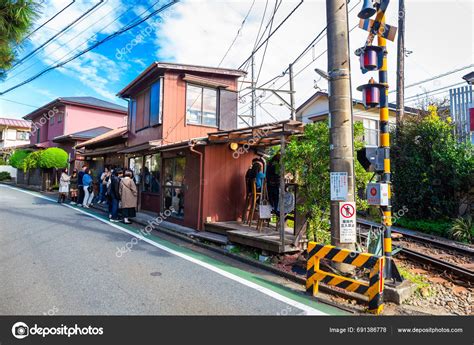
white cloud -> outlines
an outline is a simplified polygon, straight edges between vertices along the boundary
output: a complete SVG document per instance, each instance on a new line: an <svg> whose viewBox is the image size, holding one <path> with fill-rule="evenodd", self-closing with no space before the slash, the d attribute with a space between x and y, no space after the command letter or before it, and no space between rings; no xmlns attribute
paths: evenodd
<svg viewBox="0 0 474 345"><path fill-rule="evenodd" d="M472 1L437 1L419 0L406 3L406 47L415 52L406 59L406 85L472 63L473 58ZM158 56L164 59L178 62L216 66L226 52L251 4L252 0L232 1L215 1L187 0L170 8L164 22L157 27L156 43L159 47ZM266 56L259 82L265 81L279 74L287 68L289 63L296 57L326 24L325 1L306 1L271 39ZM250 55L266 2L257 0L248 20L222 66L235 68ZM327 54L323 55L295 78L296 104L300 104L316 91L315 84L324 90L328 84L314 72L314 68L327 69ZM352 54L351 59L353 94L355 98L360 98L360 93L354 90L359 85L365 83L371 77L360 72L358 59ZM295 74L307 65L326 49L327 44L325 36L317 46L294 66ZM388 42L389 82L391 88L395 88L396 52L396 42ZM280 103L274 96L261 106L280 119L289 118L289 110L285 107L272 105ZM356 27L350 35L351 52L364 45L368 33ZM462 81L462 72L422 86L432 89ZM298 4L297 0L284 0L275 19L274 27ZM397 26L398 3L392 1L387 14L387 23ZM358 6L349 14L350 28L358 24L357 13L361 5L353 0L348 7ZM262 109L257 108L258 122L273 120ZM256 56L256 70L259 69L263 51L263 47ZM421 88L416 87L406 90L407 96L421 92ZM274 5L274 1L269 1L265 24ZM279 79L274 86L279 87L289 79L285 76ZM456 37L463 37L461 45ZM454 11L457 15L445 15ZM390 101L395 99L391 93Z"/></svg>
<svg viewBox="0 0 474 345"><path fill-rule="evenodd" d="M47 65L53 65L69 57L86 48L96 39L98 34L109 34L114 32L123 25L118 17L123 13L127 6L119 0L107 0L87 16L55 39L36 55ZM120 80L120 69L116 62L100 54L91 51L71 62L58 70L63 73L79 80L85 85L102 96L113 101L116 97L109 87L110 83ZM46 30L38 30L31 38L31 42L34 48L39 46L68 25L74 20L79 17L98 2L77 2L49 23ZM12 85L22 80L43 66L39 65L32 59L11 72L11 76L19 76L6 81ZM52 16L65 7L68 1L52 0L44 7L44 12L41 19L36 22L41 23ZM17 74L26 68L25 72Z"/></svg>

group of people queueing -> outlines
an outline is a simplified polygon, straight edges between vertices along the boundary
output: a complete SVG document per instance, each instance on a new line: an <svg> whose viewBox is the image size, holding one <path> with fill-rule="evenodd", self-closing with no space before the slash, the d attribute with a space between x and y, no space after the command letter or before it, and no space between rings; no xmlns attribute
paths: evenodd
<svg viewBox="0 0 474 345"><path fill-rule="evenodd" d="M138 200L138 190L133 177L133 171L126 169L116 168L112 169L107 166L98 178L98 194L96 197L97 204L108 203L109 218L111 222L120 222L119 214L121 214L123 222L127 224L131 223L129 219L135 217ZM69 176L68 169L64 169L61 174L59 184L59 192L58 203L66 202L67 197L69 196L70 204L85 208L89 208L93 202L95 197L94 188L94 179L91 171L86 165L78 172L75 168Z"/></svg>

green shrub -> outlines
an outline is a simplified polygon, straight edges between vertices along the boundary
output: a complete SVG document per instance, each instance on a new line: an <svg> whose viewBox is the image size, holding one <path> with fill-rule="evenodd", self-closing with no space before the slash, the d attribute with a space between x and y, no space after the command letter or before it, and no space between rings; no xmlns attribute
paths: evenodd
<svg viewBox="0 0 474 345"><path fill-rule="evenodd" d="M39 166L42 168L63 168L67 167L68 161L68 153L62 149L53 147L45 150L40 154L39 161Z"/></svg>
<svg viewBox="0 0 474 345"><path fill-rule="evenodd" d="M44 151L38 150L39 151L35 151L30 154L23 160L22 167L22 168L26 174L27 169L28 170L34 169L39 167L39 162L42 155Z"/></svg>
<svg viewBox="0 0 474 345"><path fill-rule="evenodd" d="M313 239L324 242L330 240L329 230L330 190L330 172L329 127L327 121L322 121L312 124L306 124L303 137L293 137L288 145L285 157L285 169L297 176L300 185L299 192L305 201L297 206L299 212L308 216L308 225L307 235L309 240ZM365 171L359 162L355 159L356 190L365 193L365 188L372 174ZM354 147L355 151L365 147L362 138L364 131L362 122L355 122L354 127ZM364 210L368 208L367 202L356 193L357 210Z"/></svg>
<svg viewBox="0 0 474 345"><path fill-rule="evenodd" d="M402 217L397 220L396 225L401 227L426 233L444 237L449 238L452 222L444 219L434 220L420 220L410 219L406 217Z"/></svg>
<svg viewBox="0 0 474 345"><path fill-rule="evenodd" d="M0 172L0 181L9 180L11 180L11 176L9 172L3 171L4 172Z"/></svg>
<svg viewBox="0 0 474 345"><path fill-rule="evenodd" d="M457 218L460 201L474 183L474 165L473 146L469 143L460 143L453 134L453 127L449 119L443 120L437 114L436 107L429 107L429 115L421 117L406 118L395 137L392 154L393 190L393 201L395 210L407 206L412 219L434 219Z"/></svg>
<svg viewBox="0 0 474 345"><path fill-rule="evenodd" d="M18 169L22 169L24 160L30 153L30 151L22 150L16 150L11 156L9 160L9 164L14 167Z"/></svg>
<svg viewBox="0 0 474 345"><path fill-rule="evenodd" d="M453 239L459 241L469 243L473 243L474 239L474 225L472 221L472 217L470 216L464 218L460 217L455 220L454 221L450 230L450 234Z"/></svg>

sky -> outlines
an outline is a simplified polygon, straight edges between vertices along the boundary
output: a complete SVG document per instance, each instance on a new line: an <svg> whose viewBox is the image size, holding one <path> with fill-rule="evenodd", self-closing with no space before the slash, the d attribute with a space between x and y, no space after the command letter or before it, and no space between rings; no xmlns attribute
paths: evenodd
<svg viewBox="0 0 474 345"><path fill-rule="evenodd" d="M62 67L52 71L27 84L0 96L0 117L19 118L58 97L91 96L124 105L125 101L115 96L118 92L154 61L237 68L250 56L259 32L265 39L269 31L264 32L274 11L276 0L184 0L136 27ZM474 63L474 41L473 2L460 0L443 1L412 0L406 2L406 49L411 52L405 59L405 85L407 86ZM9 72L7 77L0 85L0 92L18 84L110 34L167 3L167 1L105 0L88 15L64 32L59 32L100 1L78 1L32 35L17 52L20 59L39 47L55 35L60 34L42 49ZM270 39L265 53L265 44L255 55L254 68L258 76L257 86L279 75L268 87L288 90L288 75L281 76L291 63L326 25L326 6L323 0L306 0ZM313 69L327 70L327 39L324 34L314 47L294 65L295 99L297 107L315 92L327 89L327 83ZM357 14L361 6L360 0L352 0L348 3L353 97L357 99L362 98L356 87L367 82L375 73L362 74L354 51L365 44L367 32L357 27L359 20ZM427 97L426 92L462 83L461 77L474 69L473 67L406 89L407 106L416 106L420 100ZM258 91L257 122L262 123L289 118L289 109L267 91ZM45 0L41 15L33 27L36 28L69 4L71 0ZM396 43L387 41L389 86L394 91L396 76ZM298 4L300 0L283 0L279 6L273 21L273 30ZM387 11L386 23L398 26L398 2L392 0ZM246 115L249 111L250 96L240 99L239 112ZM241 83L242 95L247 94L248 83ZM442 91L436 97L446 97L447 90ZM391 92L389 100L395 102L395 93Z"/></svg>

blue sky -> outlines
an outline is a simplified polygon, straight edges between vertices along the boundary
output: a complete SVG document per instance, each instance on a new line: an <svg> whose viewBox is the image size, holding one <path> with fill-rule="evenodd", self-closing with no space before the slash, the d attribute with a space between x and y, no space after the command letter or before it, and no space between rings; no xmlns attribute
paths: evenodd
<svg viewBox="0 0 474 345"><path fill-rule="evenodd" d="M126 104L114 95L154 60L217 66L234 39L234 43L221 67L237 68L250 54L263 17L263 28L268 24L275 0L255 0L184 0L126 34L121 35L63 67L0 97L0 117L20 117L58 97L65 96L92 96L122 104ZM473 2L460 0L452 1L406 0L406 48L414 52L406 58L406 85L420 81L473 63ZM8 78L0 84L0 92L32 76L64 56L84 48L101 38L115 31L144 13L155 1L106 0L84 20L74 26L32 58L11 71ZM280 74L326 24L324 0L306 0L295 13L271 39L262 67L259 83ZM326 36L321 39L295 66L296 73L301 72L295 77L296 103L300 104L318 89L327 90L327 83L314 72L314 68L327 69ZM98 2L77 0L72 6L36 33L18 54L20 58L33 50ZM259 99L264 100L257 109L258 122L265 122L288 117L289 111L277 99L261 92ZM406 90L406 97L421 95L425 92L462 82L461 76L474 69L471 68ZM351 52L363 45L368 33L356 27L358 22L357 13L361 5L358 0L351 0L349 6L355 8L349 14ZM36 23L41 24L68 4L70 0L46 0L42 16ZM371 75L364 75L359 71L357 58L351 54L353 96L361 98L355 88L369 79ZM392 90L395 84L396 42L388 42L389 83ZM275 26L298 4L298 0L283 0L275 17ZM397 1L392 0L387 15L387 23L397 26ZM288 76L277 78L272 87L285 89ZM256 70L260 68L263 57L263 48L256 54ZM241 112L246 112L249 100L247 96L240 105ZM116 52L131 46L131 52L121 56ZM250 14L243 27L241 23L251 7ZM417 98L406 105L416 105ZM167 2L160 0L155 8ZM390 101L394 101L394 94L390 93ZM142 40L135 44L141 33Z"/></svg>

